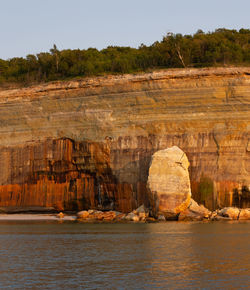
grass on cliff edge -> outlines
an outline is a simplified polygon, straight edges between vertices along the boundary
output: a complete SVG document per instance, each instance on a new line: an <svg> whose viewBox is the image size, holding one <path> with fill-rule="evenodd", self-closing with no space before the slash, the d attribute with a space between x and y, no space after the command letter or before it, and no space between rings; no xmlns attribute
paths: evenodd
<svg viewBox="0 0 250 290"><path fill-rule="evenodd" d="M70 49L59 51L55 44L49 52L42 52L35 55L27 55L26 58L13 58L6 60L0 59L0 86L7 88L13 86L26 86L39 83L57 80L66 80L81 77L98 76L108 74L121 74L152 71L156 69L189 67L207 67L230 66L250 66L250 29L232 30L221 28L211 32L205 33L199 29L194 35L186 35L169 33L159 42L157 41L150 46L142 45L138 48L110 46L100 51L94 48L90 48L86 50L75 49L70 51Z"/></svg>

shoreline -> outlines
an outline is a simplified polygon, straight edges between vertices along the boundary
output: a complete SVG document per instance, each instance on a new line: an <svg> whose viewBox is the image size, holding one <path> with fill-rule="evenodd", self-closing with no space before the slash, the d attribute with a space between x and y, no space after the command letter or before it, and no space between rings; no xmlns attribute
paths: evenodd
<svg viewBox="0 0 250 290"><path fill-rule="evenodd" d="M17 213L11 214L2 214L1 212L0 217L0 222L3 221L76 221L77 218L76 215L66 215L62 218L57 217L57 215L53 214L43 214L39 213L35 214L36 213L28 214L21 214L23 213L15 214Z"/></svg>
<svg viewBox="0 0 250 290"><path fill-rule="evenodd" d="M143 205L128 213L124 213L112 210L106 211L102 211L94 209L84 210L76 212L76 211L64 211L59 212L52 208L48 208L42 212L40 207L20 208L15 207L13 208L5 208L5 212L0 212L0 221L55 221L60 222L69 221L83 223L130 223L128 222L137 223L156 223L170 221L186 222L197 221L205 223L215 221L233 221L250 220L250 208L245 208L245 209L233 207L227 207L220 209L218 209L212 212L202 205L198 205L198 203L191 199L190 204L187 208L179 213L171 212L159 212L155 213L151 210Z"/></svg>
<svg viewBox="0 0 250 290"><path fill-rule="evenodd" d="M77 215L65 215L62 217L58 217L58 215L52 214L44 214L40 213L34 214L21 214L23 213L15 214L6 214L0 213L0 223L6 221L20 222L31 221L41 221L46 222L50 221L59 222L76 222L82 224L96 224L96 223L100 224L104 223L105 224L126 224L131 223L136 224L159 223L170 223L174 222L183 223L197 223L197 222L201 223L226 222L231 222L235 223L244 222L249 222L249 220L235 220L231 219L213 220L185 220L181 221L175 220L167 220L163 221L159 220L152 220L152 219L144 221L140 221L118 220L95 220L97 219L82 220L77 218Z"/></svg>

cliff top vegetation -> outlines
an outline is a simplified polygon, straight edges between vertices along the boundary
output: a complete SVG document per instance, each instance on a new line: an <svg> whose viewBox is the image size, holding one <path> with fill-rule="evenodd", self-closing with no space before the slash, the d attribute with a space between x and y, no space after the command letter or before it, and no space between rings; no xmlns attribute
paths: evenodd
<svg viewBox="0 0 250 290"><path fill-rule="evenodd" d="M205 33L199 29L194 35L174 34L170 33L163 37L162 41L157 41L150 46L142 45L138 48L111 46L101 50L90 48L86 50L74 49L75 50L68 49L59 51L55 44L49 52L42 52L35 55L27 55L26 58L17 57L6 60L0 59L0 86L4 86L12 84L28 85L36 83L80 77L101 75L109 73L114 74L132 73L142 71L147 71L155 69L168 68L193 67L239 66L250 66L250 29L231 30L223 28L211 32Z"/></svg>

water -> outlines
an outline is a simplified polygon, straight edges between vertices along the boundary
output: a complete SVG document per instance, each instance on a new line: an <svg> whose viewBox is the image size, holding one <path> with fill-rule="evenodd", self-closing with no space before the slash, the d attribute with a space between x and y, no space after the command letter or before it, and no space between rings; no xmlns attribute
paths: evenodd
<svg viewBox="0 0 250 290"><path fill-rule="evenodd" d="M86 224L46 222L2 222L0 224L0 289L231 289L250 288L250 223L246 222L238 223L182 223L174 222L155 224Z"/></svg>

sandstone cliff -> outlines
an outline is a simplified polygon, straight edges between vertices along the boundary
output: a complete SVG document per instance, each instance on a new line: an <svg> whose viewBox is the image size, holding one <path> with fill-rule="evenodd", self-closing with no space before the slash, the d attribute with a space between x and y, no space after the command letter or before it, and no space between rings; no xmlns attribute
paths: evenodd
<svg viewBox="0 0 250 290"><path fill-rule="evenodd" d="M153 153L159 150L176 145L186 153L190 163L192 198L210 208L234 205L242 207L249 206L250 160L250 68L218 68L216 69L187 69L169 70L137 75L110 76L63 82L57 82L21 89L0 91L0 206L54 206L67 209L93 208L112 209L128 212L142 204L147 205L148 201L146 185L150 160Z"/></svg>

